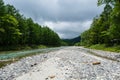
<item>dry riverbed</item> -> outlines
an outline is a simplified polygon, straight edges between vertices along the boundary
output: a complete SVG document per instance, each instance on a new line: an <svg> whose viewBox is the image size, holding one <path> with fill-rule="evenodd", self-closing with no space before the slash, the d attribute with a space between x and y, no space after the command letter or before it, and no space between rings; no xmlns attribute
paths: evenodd
<svg viewBox="0 0 120 80"><path fill-rule="evenodd" d="M82 47L66 47L66 48L58 50L58 51L51 52L30 57L27 57L9 65L5 67L0 69L0 80L120 80L120 64L119 59L120 61L119 53L113 53L101 51L95 50L89 50ZM92 53L90 52L94 53L94 54L90 54ZM96 55L98 56L94 55L95 54L98 54ZM113 58L115 59L110 59Z"/></svg>

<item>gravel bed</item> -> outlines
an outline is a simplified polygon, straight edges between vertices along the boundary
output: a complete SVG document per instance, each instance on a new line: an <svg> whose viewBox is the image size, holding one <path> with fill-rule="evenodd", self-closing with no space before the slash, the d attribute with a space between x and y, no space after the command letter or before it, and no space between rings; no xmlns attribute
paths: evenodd
<svg viewBox="0 0 120 80"><path fill-rule="evenodd" d="M21 75L22 74L29 72L31 70L32 70L33 67L40 63L53 56L55 55L51 53L51 54L46 53L44 54L36 55L31 57L27 57L22 59L21 60L6 66L7 67L4 67L0 69L0 80L11 80L16 77Z"/></svg>
<svg viewBox="0 0 120 80"><path fill-rule="evenodd" d="M89 54L91 53L89 52L93 52L99 55L106 56L110 58L114 58L118 60L120 58L115 56L120 54L116 53L108 52L105 51L95 50L88 49L81 47L66 47L66 48L58 50L59 51L50 52L45 54L35 55L37 56L28 57L21 59L21 60L14 63L12 63L12 64L0 69L0 80L12 80L18 77L26 74L30 72L31 71L37 71L37 69L39 69L34 67L39 67L41 70L40 66L41 67L42 64L40 63L44 63L51 62L48 60L52 60L51 64L55 63L54 64L58 67L56 68L61 70L61 73L58 72L55 76L56 78L54 80L60 80L56 77L60 78L60 74L61 75L63 76L62 80L120 80L120 62L117 61L104 58ZM44 79L40 79L40 78L37 80L52 80L48 78ZM101 62L98 64L94 64L96 65L92 64L97 62ZM49 65L45 67L46 69L50 67L47 67L52 65L50 65ZM47 73L48 72L43 72L43 73ZM60 60L55 60L58 59ZM62 71L63 69L63 73ZM42 74L42 72L40 73ZM39 75L38 77L40 77Z"/></svg>
<svg viewBox="0 0 120 80"><path fill-rule="evenodd" d="M82 47L80 48L89 52L98 56L99 56L113 60L120 62L120 53L111 52L107 51L97 50L85 48Z"/></svg>
<svg viewBox="0 0 120 80"><path fill-rule="evenodd" d="M80 80L78 79L83 80L120 80L120 62L114 61L99 57L89 54L90 53L81 47L71 47L73 48L68 48L68 50L66 51L60 51L62 52L58 55L56 55L62 58L66 58L64 59L71 61L71 64L74 65L75 68L78 72L79 78L75 80ZM95 65L91 64L95 62L99 62L102 64ZM105 53L104 50L103 52ZM73 75L74 76L77 74ZM69 53L68 51L69 49ZM67 57L64 57L65 56Z"/></svg>

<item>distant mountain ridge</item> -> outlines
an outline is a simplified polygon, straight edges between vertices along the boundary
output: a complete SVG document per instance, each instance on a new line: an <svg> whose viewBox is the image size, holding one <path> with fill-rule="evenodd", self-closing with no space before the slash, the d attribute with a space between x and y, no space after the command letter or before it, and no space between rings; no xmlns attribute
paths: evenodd
<svg viewBox="0 0 120 80"><path fill-rule="evenodd" d="M80 36L76 37L72 39L61 39L69 45L74 45L76 43L80 42L81 38Z"/></svg>

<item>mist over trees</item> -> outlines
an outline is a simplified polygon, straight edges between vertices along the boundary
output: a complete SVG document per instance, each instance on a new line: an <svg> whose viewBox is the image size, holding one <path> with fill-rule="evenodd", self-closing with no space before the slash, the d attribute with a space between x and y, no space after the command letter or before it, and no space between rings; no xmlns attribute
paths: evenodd
<svg viewBox="0 0 120 80"><path fill-rule="evenodd" d="M105 44L107 46L111 46L120 45L120 0L98 0L98 6L102 5L104 4L105 6L103 12L98 16L93 19L93 23L91 25L90 29L86 31L81 34L81 44L84 45L91 46L89 45L101 44Z"/></svg>
<svg viewBox="0 0 120 80"><path fill-rule="evenodd" d="M4 0L0 0L0 47L5 47L21 45L40 45L55 46L59 46L60 44L60 39L58 35L59 34L57 34L49 28L46 26L42 26L34 22L31 18L27 18L20 14L18 10L16 10L14 6L7 4L6 6L3 1Z"/></svg>

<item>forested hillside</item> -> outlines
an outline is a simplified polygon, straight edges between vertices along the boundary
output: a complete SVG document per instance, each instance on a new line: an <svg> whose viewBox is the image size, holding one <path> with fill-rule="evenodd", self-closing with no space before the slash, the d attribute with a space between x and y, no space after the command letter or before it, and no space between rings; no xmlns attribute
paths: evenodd
<svg viewBox="0 0 120 80"><path fill-rule="evenodd" d="M60 39L58 35L53 31L46 26L42 26L34 22L31 18L27 18L20 14L18 10L16 10L14 6L7 4L6 6L3 1L4 0L0 0L0 47L1 51L2 49L7 47L7 49L12 47L10 46L21 46L28 45L28 46L35 45L40 45L55 46L59 46L60 44Z"/></svg>
<svg viewBox="0 0 120 80"><path fill-rule="evenodd" d="M67 45L73 46L74 45L79 42L80 42L81 39L79 35L78 37L77 37L70 39L62 39L63 41L67 43Z"/></svg>
<svg viewBox="0 0 120 80"><path fill-rule="evenodd" d="M81 34L81 44L87 46L89 46L99 44L103 44L107 47L108 46L116 46L120 45L120 0L98 0L98 6L105 5L103 12L98 16L93 19L93 23L91 25L90 29L86 31Z"/></svg>

